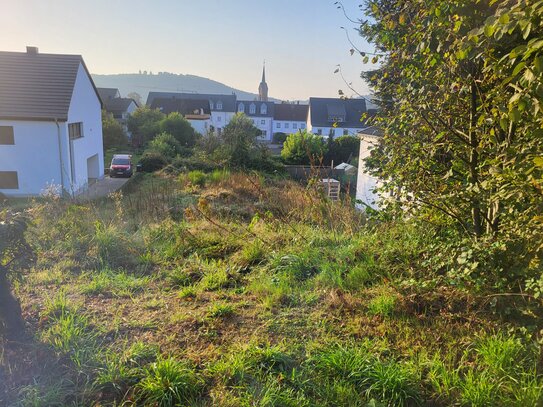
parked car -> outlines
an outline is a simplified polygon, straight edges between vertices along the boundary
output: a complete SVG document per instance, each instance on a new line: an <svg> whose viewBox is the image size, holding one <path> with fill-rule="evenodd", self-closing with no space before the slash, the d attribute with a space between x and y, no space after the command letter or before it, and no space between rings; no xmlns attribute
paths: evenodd
<svg viewBox="0 0 543 407"><path fill-rule="evenodd" d="M133 167L131 159L131 155L123 154L115 154L112 159L109 171L109 175L111 178L118 177L131 177L133 174Z"/></svg>

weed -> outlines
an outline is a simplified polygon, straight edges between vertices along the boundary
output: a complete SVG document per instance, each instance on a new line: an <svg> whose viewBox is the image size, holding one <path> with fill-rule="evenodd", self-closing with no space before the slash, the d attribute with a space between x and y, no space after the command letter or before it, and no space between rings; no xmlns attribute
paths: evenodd
<svg viewBox="0 0 543 407"><path fill-rule="evenodd" d="M206 175L204 172L197 170L192 170L194 171L190 171L187 175L187 177L189 181L192 185L203 186L205 185L206 181Z"/></svg>
<svg viewBox="0 0 543 407"><path fill-rule="evenodd" d="M234 308L231 304L215 303L209 310L207 314L208 318L224 318L229 316L233 314L234 312Z"/></svg>
<svg viewBox="0 0 543 407"><path fill-rule="evenodd" d="M168 358L161 358L145 370L145 375L137 386L140 400L146 404L166 407L177 405L192 405L200 395L203 388L203 381L189 363L185 361L178 361L170 357Z"/></svg>
<svg viewBox="0 0 543 407"><path fill-rule="evenodd" d="M93 273L89 276L91 277L90 282L81 286L81 293L88 295L98 295L124 297L129 297L144 290L148 286L150 281L149 277L137 277L122 271L115 272L109 269L105 269L96 274Z"/></svg>
<svg viewBox="0 0 543 407"><path fill-rule="evenodd" d="M383 317L390 317L394 312L396 305L397 300L395 296L391 293L387 292L383 292L372 299L368 304L368 313L371 315L377 315Z"/></svg>

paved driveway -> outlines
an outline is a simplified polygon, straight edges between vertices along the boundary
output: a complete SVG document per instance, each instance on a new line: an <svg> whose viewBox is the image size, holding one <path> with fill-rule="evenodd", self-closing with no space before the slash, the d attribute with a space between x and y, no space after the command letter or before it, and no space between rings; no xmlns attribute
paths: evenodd
<svg viewBox="0 0 543 407"><path fill-rule="evenodd" d="M128 180L130 178L110 178L109 176L105 176L103 179L98 181L89 187L89 189L83 194L80 197L84 199L95 199L99 198L106 197L111 193L116 191L122 187Z"/></svg>

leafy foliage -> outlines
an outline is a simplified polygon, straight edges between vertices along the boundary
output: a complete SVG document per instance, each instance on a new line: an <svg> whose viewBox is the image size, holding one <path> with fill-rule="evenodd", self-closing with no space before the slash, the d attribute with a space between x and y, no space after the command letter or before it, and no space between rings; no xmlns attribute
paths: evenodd
<svg viewBox="0 0 543 407"><path fill-rule="evenodd" d="M102 110L102 122L103 142L104 150L114 147L122 146L126 145L128 140L123 128L119 122L115 120L112 114Z"/></svg>
<svg viewBox="0 0 543 407"><path fill-rule="evenodd" d="M188 121L177 112L172 112L165 117L160 123L159 127L161 132L172 135L182 147L193 147L196 142L196 132Z"/></svg>
<svg viewBox="0 0 543 407"><path fill-rule="evenodd" d="M543 147L540 104L542 96L541 69L543 3L486 0L474 2L462 1L367 1L365 10L370 18L361 25L361 34L376 45L381 65L378 69L362 74L374 88L381 107L376 123L386 130L380 148L375 150L371 162L377 175L384 181L384 189L393 193L397 200L391 204L409 210L420 218L456 226L461 233L473 238L499 239L511 256L526 269L536 272L542 247L543 225L539 216L543 208L540 157Z"/></svg>
<svg viewBox="0 0 543 407"><path fill-rule="evenodd" d="M134 138L141 144L145 144L155 137L160 131L160 123L165 117L165 115L157 109L151 109L147 106L141 106L128 117L128 130L132 133Z"/></svg>
<svg viewBox="0 0 543 407"><path fill-rule="evenodd" d="M312 134L304 130L289 135L284 144L281 152L281 156L286 163L293 164L308 165L312 163L317 163L322 160L327 150L327 145L321 136Z"/></svg>

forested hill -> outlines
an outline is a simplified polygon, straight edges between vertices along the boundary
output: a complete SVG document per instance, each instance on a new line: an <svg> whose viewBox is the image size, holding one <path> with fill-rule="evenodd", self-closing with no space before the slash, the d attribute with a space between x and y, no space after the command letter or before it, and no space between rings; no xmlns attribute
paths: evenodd
<svg viewBox="0 0 543 407"><path fill-rule="evenodd" d="M92 75L97 87L107 87L118 88L122 96L126 96L129 92L136 92L141 95L145 102L150 91L183 92L211 93L220 94L230 94L233 92L241 99L252 100L256 98L257 94L243 91L236 89L219 82L206 78L193 75L174 74L165 72L161 72L157 74L128 74Z"/></svg>

